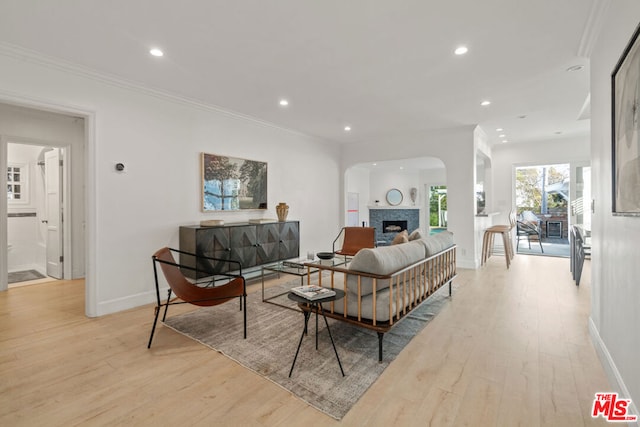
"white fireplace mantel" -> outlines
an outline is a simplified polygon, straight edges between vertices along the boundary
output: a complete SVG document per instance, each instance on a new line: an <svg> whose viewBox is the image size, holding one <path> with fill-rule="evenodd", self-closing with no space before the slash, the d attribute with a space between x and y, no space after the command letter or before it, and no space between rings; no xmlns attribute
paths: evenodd
<svg viewBox="0 0 640 427"><path fill-rule="evenodd" d="M375 209L406 209L408 210L413 209L418 210L421 208L417 206L368 206L368 209L372 210Z"/></svg>

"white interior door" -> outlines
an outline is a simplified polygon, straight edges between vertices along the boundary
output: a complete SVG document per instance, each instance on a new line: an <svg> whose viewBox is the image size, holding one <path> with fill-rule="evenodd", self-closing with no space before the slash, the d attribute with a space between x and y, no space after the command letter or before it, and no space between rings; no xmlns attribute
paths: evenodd
<svg viewBox="0 0 640 427"><path fill-rule="evenodd" d="M61 210L62 204L61 178L62 174L62 168L60 150L56 148L45 153L45 183L46 205L46 216L45 220L47 224L46 245L47 263L46 268L46 272L48 276L59 279L63 279L63 243L62 234L63 218Z"/></svg>

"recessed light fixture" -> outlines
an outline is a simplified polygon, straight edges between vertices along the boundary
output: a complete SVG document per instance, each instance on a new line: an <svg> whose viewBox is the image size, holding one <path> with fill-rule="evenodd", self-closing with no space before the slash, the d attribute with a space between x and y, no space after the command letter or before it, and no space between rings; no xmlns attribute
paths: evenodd
<svg viewBox="0 0 640 427"><path fill-rule="evenodd" d="M157 48L153 48L148 52L152 55L157 57L161 57L164 55L162 51L163 50L161 50Z"/></svg>
<svg viewBox="0 0 640 427"><path fill-rule="evenodd" d="M506 140L502 140L502 143L508 143L508 140L504 139Z"/></svg>
<svg viewBox="0 0 640 427"><path fill-rule="evenodd" d="M505 129L501 128L496 128L497 133L498 132L501 132Z"/></svg>
<svg viewBox="0 0 640 427"><path fill-rule="evenodd" d="M402 166L401 165L399 169L402 170L405 168Z"/></svg>
<svg viewBox="0 0 640 427"><path fill-rule="evenodd" d="M377 166L377 163L373 163L373 166Z"/></svg>
<svg viewBox="0 0 640 427"><path fill-rule="evenodd" d="M483 106L487 106L491 104L491 102L487 100L483 101L482 101L480 105Z"/></svg>
<svg viewBox="0 0 640 427"><path fill-rule="evenodd" d="M347 125L347 126L344 127L344 131L348 132L351 131L351 127Z"/></svg>
<svg viewBox="0 0 640 427"><path fill-rule="evenodd" d="M289 105L289 101L285 99L281 99L279 102L279 105L284 107Z"/></svg>
<svg viewBox="0 0 640 427"><path fill-rule="evenodd" d="M460 46L456 48L454 52L457 55L463 55L467 53L468 52L468 48L465 46Z"/></svg>
<svg viewBox="0 0 640 427"><path fill-rule="evenodd" d="M504 138L507 136L505 134L501 134L500 133L499 138Z"/></svg>
<svg viewBox="0 0 640 427"><path fill-rule="evenodd" d="M569 67L565 70L568 72L571 72L580 71L584 69L584 65L575 65L573 66Z"/></svg>

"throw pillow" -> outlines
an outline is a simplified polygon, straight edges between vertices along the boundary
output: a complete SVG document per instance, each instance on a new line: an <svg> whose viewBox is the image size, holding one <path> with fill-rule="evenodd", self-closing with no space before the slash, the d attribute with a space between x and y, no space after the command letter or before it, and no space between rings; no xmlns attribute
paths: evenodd
<svg viewBox="0 0 640 427"><path fill-rule="evenodd" d="M422 238L422 231L419 229L417 229L410 233L408 237L409 241L417 240Z"/></svg>
<svg viewBox="0 0 640 427"><path fill-rule="evenodd" d="M407 230L403 230L403 231L397 234L392 241L392 245L400 244L403 243L407 243L409 240L409 238Z"/></svg>

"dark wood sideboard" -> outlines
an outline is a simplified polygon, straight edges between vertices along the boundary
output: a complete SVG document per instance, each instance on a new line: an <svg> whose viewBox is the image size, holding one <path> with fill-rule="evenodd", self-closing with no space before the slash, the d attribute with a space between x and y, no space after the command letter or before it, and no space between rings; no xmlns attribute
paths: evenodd
<svg viewBox="0 0 640 427"><path fill-rule="evenodd" d="M299 257L300 237L299 221L285 221L259 224L245 223L235 223L218 226L203 226L197 225L179 226L179 241L180 249L197 255L237 261L241 263L243 270L273 262ZM197 269L197 271L185 270L183 274L193 279L209 276L213 273L220 273L227 272L230 264L223 262L209 262L204 265L196 265L195 257L181 254L180 263Z"/></svg>

